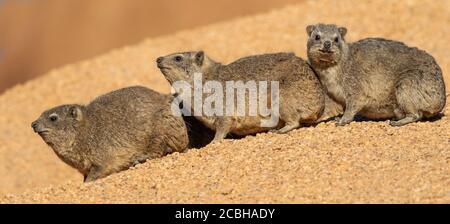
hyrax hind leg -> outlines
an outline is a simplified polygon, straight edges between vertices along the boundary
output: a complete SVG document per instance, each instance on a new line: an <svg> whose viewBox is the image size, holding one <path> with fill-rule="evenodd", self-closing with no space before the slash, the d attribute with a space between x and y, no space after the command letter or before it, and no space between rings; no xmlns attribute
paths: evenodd
<svg viewBox="0 0 450 224"><path fill-rule="evenodd" d="M282 101L279 110L280 115L280 119L284 121L284 126L279 129L276 129L270 130L270 132L279 134L283 134L291 131L300 127L301 113L300 115L301 112L296 110L294 106L289 104Z"/></svg>
<svg viewBox="0 0 450 224"><path fill-rule="evenodd" d="M396 86L396 90L395 91L398 107L395 112L398 121L392 121L389 123L393 126L400 126L419 121L424 117L432 117L440 112L445 104L445 97L441 97L445 91L443 85L436 78L435 74L427 74L420 71L413 71L400 79Z"/></svg>
<svg viewBox="0 0 450 224"><path fill-rule="evenodd" d="M273 133L283 134L291 131L300 127L302 123L310 123L318 119L320 112L320 105L309 107L297 106L299 105L303 105L299 103L297 104L291 102L291 104L286 103L280 106L280 119L284 121L284 125L281 129L273 130L269 131Z"/></svg>
<svg viewBox="0 0 450 224"><path fill-rule="evenodd" d="M324 93L317 80L316 84L306 77L306 74L303 80L292 82L292 85L287 87L281 86L279 111L280 115L280 119L284 121L285 126L280 129L270 131L276 133L286 133L300 127L302 123L312 123L317 122L323 111L325 102ZM308 74L313 78L315 74Z"/></svg>
<svg viewBox="0 0 450 224"><path fill-rule="evenodd" d="M285 126L279 129L271 130L270 132L279 134L283 134L298 128L299 126L300 128L300 122L297 120L293 120L285 122Z"/></svg>

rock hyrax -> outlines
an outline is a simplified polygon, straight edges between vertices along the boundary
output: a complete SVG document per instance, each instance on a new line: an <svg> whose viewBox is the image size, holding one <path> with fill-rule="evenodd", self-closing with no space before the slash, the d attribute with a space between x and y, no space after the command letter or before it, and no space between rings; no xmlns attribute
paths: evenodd
<svg viewBox="0 0 450 224"><path fill-rule="evenodd" d="M410 47L400 42L378 38L369 38L348 44L345 40L346 28L333 25L318 24L308 26L307 31L309 38L307 46L309 62L326 88L329 95L344 107L346 111L336 125L345 125L351 122L357 114L372 119L391 119L390 125L400 126L439 114L444 108L446 99L445 92L445 86L440 68L433 57L424 51L419 49Z"/></svg>
<svg viewBox="0 0 450 224"><path fill-rule="evenodd" d="M136 86L120 89L101 96L96 99L86 106L76 104L59 106L46 111L36 120L32 123L32 127L63 161L81 172L84 176L86 182L92 181L123 170L149 159L160 157L173 152L181 152L187 148L189 142L185 124L182 117L173 116L170 105L173 97L169 95L164 95L143 87Z"/></svg>
<svg viewBox="0 0 450 224"><path fill-rule="evenodd" d="M260 122L263 117L258 115L256 116L250 116L247 110L245 116L208 116L204 115L195 117L208 127L216 131L214 139L216 141L225 138L228 133L236 134L241 136L270 130L273 130L278 133L285 133L297 128L303 123L311 123L316 122L321 115L324 109L325 93L313 71L305 61L291 53L284 53L268 54L245 57L227 65L223 65L206 56L203 51L191 52L177 53L162 57L157 59L157 65L171 85L177 81L184 81L190 84L194 89L193 78L195 73L202 73L202 82L209 81L218 81L225 90L226 81L241 81L246 84L249 81L279 81L279 123L273 127L262 127ZM246 94L245 104L245 108L249 108L249 94ZM187 107L192 109L192 105ZM267 86L271 86L270 82Z"/></svg>

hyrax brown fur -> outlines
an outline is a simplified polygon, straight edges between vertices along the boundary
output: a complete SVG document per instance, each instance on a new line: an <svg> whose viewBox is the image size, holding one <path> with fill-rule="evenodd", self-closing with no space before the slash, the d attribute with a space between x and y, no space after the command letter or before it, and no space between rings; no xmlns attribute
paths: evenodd
<svg viewBox="0 0 450 224"><path fill-rule="evenodd" d="M308 26L307 31L309 38L307 46L309 62L319 77L322 84L326 87L328 94L346 109L337 125L345 125L351 122L356 114L372 119L392 119L390 125L399 126L435 116L443 110L446 100L444 83L441 70L433 57L424 51L419 49L410 47L400 42L378 38L370 38L347 44L344 38L347 32L346 28L333 25L318 24Z"/></svg>
<svg viewBox="0 0 450 224"><path fill-rule="evenodd" d="M262 116L248 116L247 110L245 116L208 116L204 115L195 117L208 127L216 131L214 139L216 141L225 138L228 133L236 134L241 136L270 130L273 130L278 133L285 133L297 128L303 123L315 123L321 116L324 109L325 93L313 71L305 61L291 53L282 53L258 55L242 58L228 65L224 65L213 60L205 55L203 51L189 52L177 53L162 57L157 59L157 65L171 85L177 81L184 81L190 84L194 89L193 80L194 73L201 73L203 82L212 80L219 82L224 90L227 81L241 81L245 83L249 81L279 81L279 123L273 127L262 127L261 122ZM249 105L248 97L247 95L245 105L247 109ZM191 110L193 105L188 106ZM272 85L268 82L267 86Z"/></svg>
<svg viewBox="0 0 450 224"><path fill-rule="evenodd" d="M59 106L46 111L32 124L33 128L64 162L80 171L84 176L86 182L92 181L123 170L149 159L160 157L173 152L180 152L186 149L188 145L188 137L185 124L182 117L173 116L171 110L172 96L160 94L144 87L135 86L114 91L99 97L86 106L76 104Z"/></svg>

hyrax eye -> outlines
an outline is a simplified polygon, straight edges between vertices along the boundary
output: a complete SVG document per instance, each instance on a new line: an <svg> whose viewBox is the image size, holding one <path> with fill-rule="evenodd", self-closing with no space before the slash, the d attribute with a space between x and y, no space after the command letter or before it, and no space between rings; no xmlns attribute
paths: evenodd
<svg viewBox="0 0 450 224"><path fill-rule="evenodd" d="M53 122L57 121L58 117L55 115L53 115L49 117L49 120Z"/></svg>
<svg viewBox="0 0 450 224"><path fill-rule="evenodd" d="M315 40L320 40L321 38L321 36L319 35L315 35Z"/></svg>
<svg viewBox="0 0 450 224"><path fill-rule="evenodd" d="M180 56L177 56L173 59L177 62L180 62L184 59Z"/></svg>
<svg viewBox="0 0 450 224"><path fill-rule="evenodd" d="M337 43L339 42L339 37L337 37L333 40Z"/></svg>

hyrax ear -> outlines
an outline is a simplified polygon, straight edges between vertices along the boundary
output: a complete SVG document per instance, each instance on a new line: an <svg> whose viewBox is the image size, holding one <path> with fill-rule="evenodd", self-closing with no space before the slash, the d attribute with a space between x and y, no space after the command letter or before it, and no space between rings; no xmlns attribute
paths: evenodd
<svg viewBox="0 0 450 224"><path fill-rule="evenodd" d="M309 37L310 35L311 37L312 32L316 29L316 26L314 25L309 25L306 27L306 31Z"/></svg>
<svg viewBox="0 0 450 224"><path fill-rule="evenodd" d="M344 38L347 32L347 28L343 27L339 27L338 30L342 38Z"/></svg>
<svg viewBox="0 0 450 224"><path fill-rule="evenodd" d="M76 105L72 106L71 106L69 110L69 115L78 121L81 121L83 117L83 114L80 106Z"/></svg>
<svg viewBox="0 0 450 224"><path fill-rule="evenodd" d="M204 61L204 52L202 51L200 51L196 53L195 56L195 62L198 66L202 66Z"/></svg>

